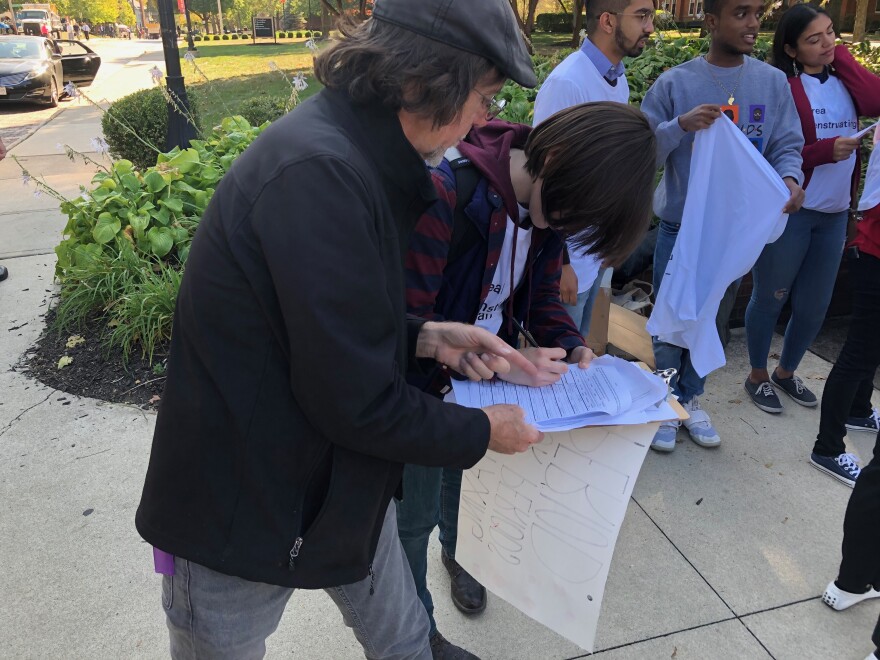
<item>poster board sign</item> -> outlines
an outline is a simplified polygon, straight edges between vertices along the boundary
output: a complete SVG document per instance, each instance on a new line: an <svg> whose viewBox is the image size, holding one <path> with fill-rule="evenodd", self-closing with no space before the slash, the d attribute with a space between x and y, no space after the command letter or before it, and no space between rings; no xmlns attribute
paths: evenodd
<svg viewBox="0 0 880 660"><path fill-rule="evenodd" d="M463 472L455 559L489 590L539 622L588 651L592 652L607 577L614 549L636 479L658 425L658 423L626 426L591 427L546 434L543 441L522 454L508 455L489 452L472 468Z"/></svg>
<svg viewBox="0 0 880 660"><path fill-rule="evenodd" d="M277 43L277 32L276 34L274 19L271 17L262 17L254 16L252 19L252 37L255 43L258 38L267 38L272 39L274 43Z"/></svg>

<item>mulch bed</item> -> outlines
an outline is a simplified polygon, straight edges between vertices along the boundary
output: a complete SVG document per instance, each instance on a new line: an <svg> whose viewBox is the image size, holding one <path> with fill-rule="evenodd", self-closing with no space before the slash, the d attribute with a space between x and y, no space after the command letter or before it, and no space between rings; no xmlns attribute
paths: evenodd
<svg viewBox="0 0 880 660"><path fill-rule="evenodd" d="M46 316L46 328L37 343L24 357L17 370L34 378L48 386L70 394L118 403L134 404L145 410L157 409L164 388L165 378L163 373L165 352L156 352L152 365L136 349L125 362L121 349L116 348L108 349L101 339L106 330L105 322L95 317L91 318L77 331L58 334L53 328L55 312L51 310ZM68 342L74 334L86 340L73 347L68 347ZM68 365L58 369L59 360L65 356L73 359Z"/></svg>

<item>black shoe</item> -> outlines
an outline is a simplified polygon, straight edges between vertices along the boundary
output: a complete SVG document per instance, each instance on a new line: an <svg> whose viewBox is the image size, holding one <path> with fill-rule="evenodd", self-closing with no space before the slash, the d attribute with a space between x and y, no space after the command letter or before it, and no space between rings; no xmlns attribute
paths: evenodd
<svg viewBox="0 0 880 660"><path fill-rule="evenodd" d="M766 381L757 384L753 383L747 378L744 384L745 390L757 407L769 413L777 414L783 412L783 407L778 396L770 383Z"/></svg>
<svg viewBox="0 0 880 660"><path fill-rule="evenodd" d="M487 600L487 593L485 588L478 582L453 559L448 556L445 550L441 550L441 559L451 578L451 597L454 604L463 614L476 614L485 611Z"/></svg>
<svg viewBox="0 0 880 660"><path fill-rule="evenodd" d="M8 271L4 266L0 265L0 281L7 279L8 275Z"/></svg>
<svg viewBox="0 0 880 660"><path fill-rule="evenodd" d="M818 403L818 399L810 390L806 388L802 381L797 375L784 379L777 377L775 371L771 376L771 381L793 399L797 403L806 407L816 407Z"/></svg>
<svg viewBox="0 0 880 660"><path fill-rule="evenodd" d="M451 643L442 636L439 632L436 632L430 639L430 644L433 660L480 660L479 657L471 653L466 650Z"/></svg>

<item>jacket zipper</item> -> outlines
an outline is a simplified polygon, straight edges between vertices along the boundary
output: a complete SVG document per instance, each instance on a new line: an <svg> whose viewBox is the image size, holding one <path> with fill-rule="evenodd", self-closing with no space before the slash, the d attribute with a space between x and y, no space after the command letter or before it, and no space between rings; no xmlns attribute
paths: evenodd
<svg viewBox="0 0 880 660"><path fill-rule="evenodd" d="M293 546L290 551L289 556L289 562L288 567L291 572L295 570L295 561L299 554L303 541L303 537L297 537Z"/></svg>

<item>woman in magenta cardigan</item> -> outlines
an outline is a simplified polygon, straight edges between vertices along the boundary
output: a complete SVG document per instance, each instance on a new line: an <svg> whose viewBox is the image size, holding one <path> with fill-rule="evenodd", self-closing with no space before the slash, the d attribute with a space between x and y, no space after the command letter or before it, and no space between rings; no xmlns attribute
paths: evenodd
<svg viewBox="0 0 880 660"><path fill-rule="evenodd" d="M787 75L804 134L803 165L806 196L802 210L791 215L783 235L774 243L767 245L753 270L754 288L746 314L747 341L752 368L744 387L758 407L768 412L780 413L783 408L777 392L781 390L801 406L816 407L817 399L794 372L820 328L829 304L846 237L847 220L860 174L857 138L849 137L858 132L858 117L880 115L880 79L860 66L844 46L835 46L836 35L830 17L820 8L803 4L790 7L781 18L774 38L772 63ZM790 297L792 314L787 326L780 361L772 375L768 374L767 363L772 336L782 308ZM840 471L847 469L831 459Z"/></svg>

